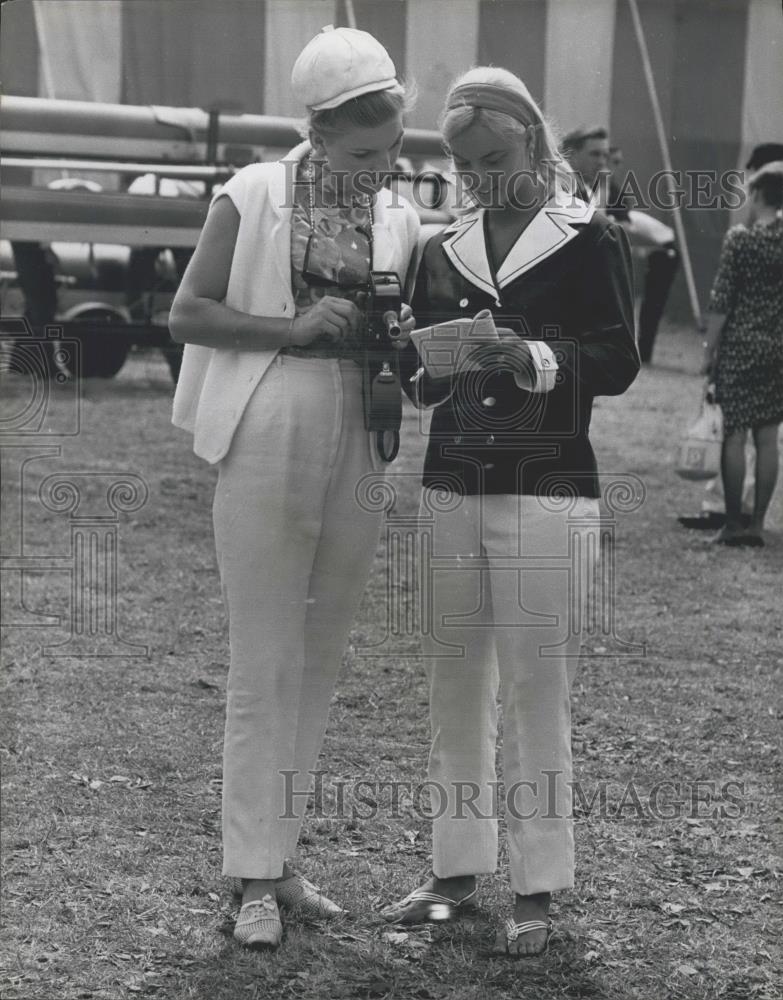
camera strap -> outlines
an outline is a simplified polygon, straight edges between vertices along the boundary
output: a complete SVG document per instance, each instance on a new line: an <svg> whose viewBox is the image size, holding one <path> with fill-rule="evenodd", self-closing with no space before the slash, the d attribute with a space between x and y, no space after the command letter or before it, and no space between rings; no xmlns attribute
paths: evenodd
<svg viewBox="0 0 783 1000"><path fill-rule="evenodd" d="M379 432L398 432L401 425L402 411L401 385L397 358L392 355L379 358L377 351L365 350L363 362L363 386L365 425L367 430Z"/></svg>
<svg viewBox="0 0 783 1000"><path fill-rule="evenodd" d="M392 345L392 338L400 335L397 319L400 309L400 285L398 276L391 272L371 272L370 289L363 361L363 397L365 424L367 430L375 433L375 442L378 454L384 462L392 462L399 451L399 432L402 420L402 396L398 353Z"/></svg>
<svg viewBox="0 0 783 1000"><path fill-rule="evenodd" d="M378 431L376 434L376 449L381 460L387 463L393 462L399 452L400 436L399 431Z"/></svg>
<svg viewBox="0 0 783 1000"><path fill-rule="evenodd" d="M374 271L374 215L371 195L366 206L369 218L368 240L370 256L368 318L365 330L365 341L362 362L363 377L362 382L365 428L375 434L375 444L379 457L386 463L393 461L399 451L399 432L402 416L402 394L397 353L391 346L388 333L383 333L386 307L391 303L395 315L399 308L399 296L388 302L383 297L393 287L399 292L399 280L396 274ZM315 171L312 158L308 157L307 171L309 220L311 234L308 243L308 255L315 232ZM388 279L381 292L376 288L375 279ZM387 281L393 279L392 285Z"/></svg>

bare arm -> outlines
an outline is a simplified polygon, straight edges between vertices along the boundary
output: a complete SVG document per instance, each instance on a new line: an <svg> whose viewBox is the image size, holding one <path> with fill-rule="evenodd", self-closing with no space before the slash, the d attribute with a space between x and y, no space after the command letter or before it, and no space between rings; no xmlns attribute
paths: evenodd
<svg viewBox="0 0 783 1000"><path fill-rule="evenodd" d="M703 343L704 353L701 374L708 376L713 376L714 372L720 340L720 336L726 320L726 314L713 311L706 314L705 338Z"/></svg>
<svg viewBox="0 0 783 1000"><path fill-rule="evenodd" d="M724 237L719 263L710 295L709 310L706 316L703 347L704 353L701 374L714 378L721 339L727 318L732 312L736 301L737 291L742 283L741 265L738 256L744 243L748 236L748 231L742 226L736 226L728 230Z"/></svg>
<svg viewBox="0 0 783 1000"><path fill-rule="evenodd" d="M304 346L323 333L337 340L359 323L359 311L352 302L326 295L304 315L295 318L256 316L235 310L224 304L240 219L237 209L228 197L221 197L211 207L194 253L172 304L168 326L175 342L219 348L223 347L245 350L273 350L290 344Z"/></svg>

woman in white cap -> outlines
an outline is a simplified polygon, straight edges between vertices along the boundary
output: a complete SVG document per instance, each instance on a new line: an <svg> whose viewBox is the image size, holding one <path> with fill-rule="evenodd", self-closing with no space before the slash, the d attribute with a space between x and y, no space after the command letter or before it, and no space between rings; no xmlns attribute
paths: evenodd
<svg viewBox="0 0 783 1000"><path fill-rule="evenodd" d="M474 207L426 244L412 302L418 324L447 323L488 310L503 338L472 353L455 354L456 374L440 388L426 373L417 380L420 403L434 405L423 475L421 526L430 532L430 592L424 596L432 628L422 639L429 682L432 737L429 772L434 814L432 879L383 912L387 920L404 923L453 917L473 902L478 875L495 871L498 846L496 755L499 693L503 711L503 763L513 914L498 935L497 949L513 956L541 953L547 943L550 893L573 885L569 685L577 663L590 552L598 544L598 475L588 434L593 396L623 393L641 366L635 344L629 248L623 231L573 194L573 178L541 113L522 81L501 68L477 67L462 76L450 90L440 124L459 178L473 189ZM421 363L412 343L403 356L409 370ZM445 332L437 343L442 356Z"/></svg>
<svg viewBox="0 0 783 1000"><path fill-rule="evenodd" d="M224 754L223 807L224 874L241 886L242 905L233 936L248 948L275 948L283 937L279 906L296 906L307 916L328 916L342 911L285 863L295 850L311 777L322 743L331 697L348 633L369 573L377 543L381 514L364 508L356 497L360 478L383 468L364 425L360 360L369 270L394 271L404 280L416 246L419 224L413 208L382 186L401 150L406 95L385 48L368 33L345 28L326 28L303 49L293 69L291 86L308 110L308 139L279 161L245 166L217 193L171 311L171 334L186 345L174 406L173 423L194 432L194 451L220 469L213 510L217 556L229 625L230 650ZM414 323L409 306L400 313L403 345Z"/></svg>

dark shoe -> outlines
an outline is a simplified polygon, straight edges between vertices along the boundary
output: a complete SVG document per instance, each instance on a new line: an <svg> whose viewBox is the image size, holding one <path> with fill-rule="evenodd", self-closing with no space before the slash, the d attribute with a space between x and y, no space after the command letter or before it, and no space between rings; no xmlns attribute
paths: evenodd
<svg viewBox="0 0 783 1000"><path fill-rule="evenodd" d="M760 536L748 534L742 534L725 539L720 543L730 547L764 547L764 540Z"/></svg>
<svg viewBox="0 0 783 1000"><path fill-rule="evenodd" d="M725 513L714 511L708 511L698 515L686 516L679 516L678 521L683 527L694 530L712 530L717 531L725 525L726 521ZM743 513L740 517L740 523L745 527L750 523L750 515Z"/></svg>
<svg viewBox="0 0 783 1000"><path fill-rule="evenodd" d="M725 525L726 518L724 513L712 511L708 512L704 512L698 515L686 516L679 516L678 519L679 524L686 528L694 530L710 530L717 531Z"/></svg>

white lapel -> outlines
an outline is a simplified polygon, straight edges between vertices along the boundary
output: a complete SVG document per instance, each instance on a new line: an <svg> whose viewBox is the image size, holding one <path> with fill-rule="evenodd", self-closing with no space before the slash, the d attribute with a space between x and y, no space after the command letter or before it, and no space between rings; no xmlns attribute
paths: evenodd
<svg viewBox="0 0 783 1000"><path fill-rule="evenodd" d="M484 209L477 209L458 220L445 230L447 236L441 246L454 267L474 285L497 299L498 291L561 249L580 233L573 225L590 222L595 209L592 204L587 204L578 199L563 194L542 207L517 240L507 255L497 273L497 289L493 281L484 235Z"/></svg>
<svg viewBox="0 0 783 1000"><path fill-rule="evenodd" d="M493 281L485 244L483 222L485 209L480 208L454 222L446 231L449 235L442 245L444 251L455 268L474 285L496 298L497 290Z"/></svg>
<svg viewBox="0 0 783 1000"><path fill-rule="evenodd" d="M593 203L587 204L576 198L561 196L553 199L542 207L514 244L500 266L496 276L499 288L503 288L562 248L580 233L573 224L584 224L590 221L595 210Z"/></svg>

